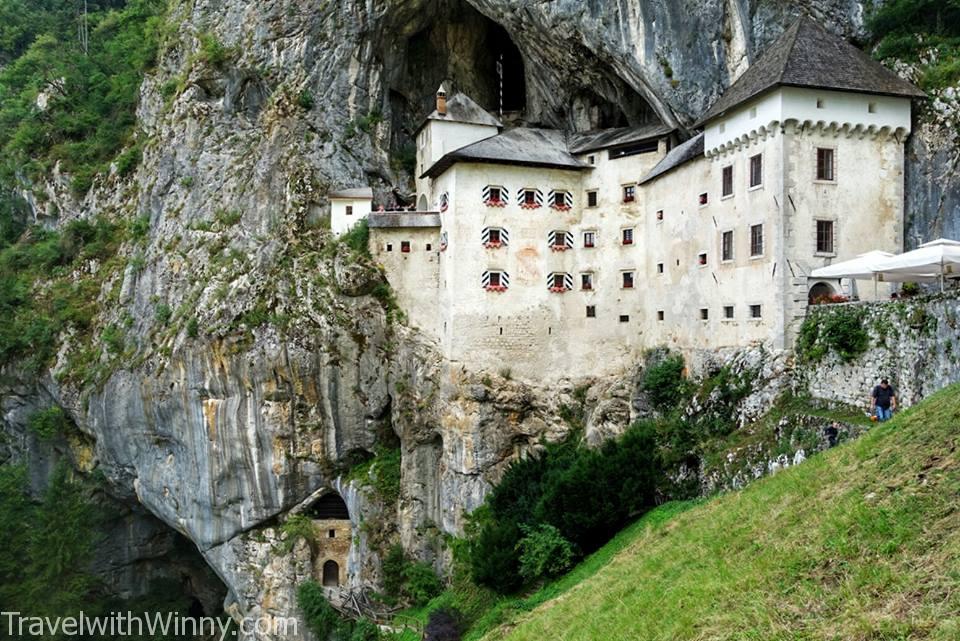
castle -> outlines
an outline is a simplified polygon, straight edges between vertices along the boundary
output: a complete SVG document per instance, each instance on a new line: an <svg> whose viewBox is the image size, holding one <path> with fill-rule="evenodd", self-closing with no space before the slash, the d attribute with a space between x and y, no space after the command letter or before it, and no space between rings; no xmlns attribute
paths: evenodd
<svg viewBox="0 0 960 641"><path fill-rule="evenodd" d="M660 124L578 133L520 127L508 129L465 95L438 92L436 108L416 132L418 211L369 213L370 246L412 324L436 339L448 361L474 370L505 371L546 380L613 373L633 363L645 349L663 344L686 352L763 343L775 348L790 347L811 296L834 293L838 283L814 282L807 276L813 269L875 249L899 252L903 244L904 141L911 130L911 100L924 94L851 45L807 19L799 19L701 116L696 135L680 143L681 132Z"/></svg>

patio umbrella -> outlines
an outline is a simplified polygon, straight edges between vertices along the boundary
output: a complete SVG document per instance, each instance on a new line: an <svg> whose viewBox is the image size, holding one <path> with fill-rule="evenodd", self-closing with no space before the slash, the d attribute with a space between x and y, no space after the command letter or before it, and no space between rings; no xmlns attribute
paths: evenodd
<svg viewBox="0 0 960 641"><path fill-rule="evenodd" d="M912 279L919 279L927 275L932 275L939 278L941 288L943 292L945 277L960 273L960 242L942 238L922 244L919 248L899 255L879 259L870 266L880 274L884 280L891 280L895 278Z"/></svg>
<svg viewBox="0 0 960 641"><path fill-rule="evenodd" d="M876 271L875 266L878 261L894 258L894 254L879 250L875 250L859 255L852 259L833 264L813 270L808 278L821 279L838 279L847 278L857 280L872 280L874 284L874 298L878 299L878 282L905 282L909 281L924 282L933 282L938 279L936 275L929 273L920 274L910 273L896 273Z"/></svg>

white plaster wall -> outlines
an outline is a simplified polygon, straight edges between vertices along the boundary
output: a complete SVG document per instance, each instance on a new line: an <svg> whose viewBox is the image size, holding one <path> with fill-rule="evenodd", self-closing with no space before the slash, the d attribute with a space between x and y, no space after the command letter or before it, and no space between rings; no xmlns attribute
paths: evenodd
<svg viewBox="0 0 960 641"><path fill-rule="evenodd" d="M417 194L430 192L430 179L420 179L419 177L447 153L495 135L500 131L497 127L490 125L483 125L446 121L430 120L417 136ZM435 200L430 200L431 209L436 206Z"/></svg>
<svg viewBox="0 0 960 641"><path fill-rule="evenodd" d="M440 258L439 233L438 228L372 228L370 232L369 248L374 259L383 269L399 305L412 325L432 336L438 336L438 291ZM401 252L401 243L405 241L410 242L411 248L409 253ZM392 245L392 251L387 251L387 244Z"/></svg>
<svg viewBox="0 0 960 641"><path fill-rule="evenodd" d="M886 128L904 135L911 131L910 99L858 93L791 87L783 87L771 91L743 104L723 117L712 120L705 128L705 150L708 155L731 143L753 135L762 128L771 128L789 120L830 125L881 129ZM874 104L874 113L869 111L870 104ZM817 108L818 98L823 107Z"/></svg>
<svg viewBox="0 0 960 641"><path fill-rule="evenodd" d="M372 199L338 199L331 199L331 230L335 236L339 236L346 232L358 222L367 218L371 210ZM347 215L347 207L352 205L353 209L352 215Z"/></svg>

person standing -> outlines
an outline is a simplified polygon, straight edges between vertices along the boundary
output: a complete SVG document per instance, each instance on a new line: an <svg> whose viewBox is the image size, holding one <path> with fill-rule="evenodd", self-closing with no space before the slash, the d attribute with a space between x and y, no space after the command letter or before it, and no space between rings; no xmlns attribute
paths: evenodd
<svg viewBox="0 0 960 641"><path fill-rule="evenodd" d="M890 419L897 405L897 401L894 388L889 383L888 379L885 378L880 381L880 384L873 389L871 396L871 412L878 420L882 422Z"/></svg>

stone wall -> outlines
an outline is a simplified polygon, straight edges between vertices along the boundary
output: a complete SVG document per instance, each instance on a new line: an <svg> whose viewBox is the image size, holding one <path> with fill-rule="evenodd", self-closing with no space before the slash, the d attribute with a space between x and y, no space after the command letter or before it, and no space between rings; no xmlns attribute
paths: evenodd
<svg viewBox="0 0 960 641"><path fill-rule="evenodd" d="M870 349L847 363L834 353L827 353L819 362L797 365L797 386L818 398L867 407L871 390L883 376L889 378L902 405L910 406L960 378L960 295L956 291L947 294L877 303L836 305L810 308L814 318L824 319L855 307L862 315L862 322L870 337Z"/></svg>

